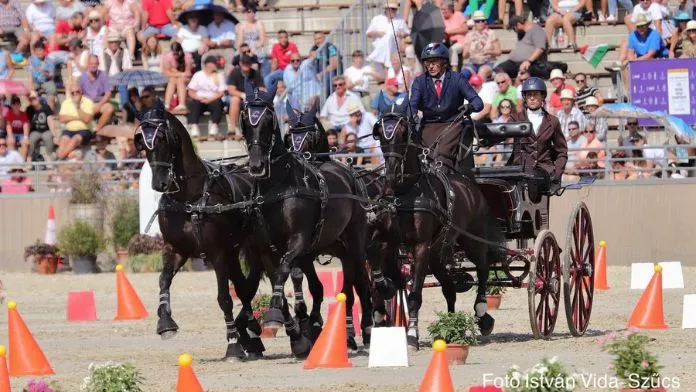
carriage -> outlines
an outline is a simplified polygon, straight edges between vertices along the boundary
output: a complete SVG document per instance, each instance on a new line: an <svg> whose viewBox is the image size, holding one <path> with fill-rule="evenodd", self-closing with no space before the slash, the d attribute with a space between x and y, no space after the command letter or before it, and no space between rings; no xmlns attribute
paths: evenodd
<svg viewBox="0 0 696 392"><path fill-rule="evenodd" d="M488 285L527 289L531 330L535 338L549 338L553 332L562 300L570 332L574 336L582 336L587 328L592 309L594 290L594 266L595 254L592 221L587 206L581 201L576 204L568 221L565 242L565 249L561 250L554 234L549 229L549 207L550 195L530 195L530 182L540 180L520 166L499 167L480 167L475 169L474 176L505 235L509 248L506 259L491 265L490 269L494 278L488 281ZM454 281L458 292L465 292L477 283L475 266L462 253L454 253L448 267L449 274ZM486 124L487 134L479 134L479 139L501 140L512 138L517 143L518 138L530 135L532 125L528 123ZM411 264L408 249L401 248L398 259L405 287L409 287ZM404 293L400 293L389 305L392 320L398 320L399 325L405 325L404 301L400 301ZM555 194L559 196L567 189L578 189L593 182L594 178L583 178L580 182L564 187ZM425 287L437 287L439 282L426 282Z"/></svg>

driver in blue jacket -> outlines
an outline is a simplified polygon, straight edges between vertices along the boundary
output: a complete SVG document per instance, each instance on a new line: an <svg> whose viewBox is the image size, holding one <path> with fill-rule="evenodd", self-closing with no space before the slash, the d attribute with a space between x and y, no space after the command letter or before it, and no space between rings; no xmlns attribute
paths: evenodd
<svg viewBox="0 0 696 392"><path fill-rule="evenodd" d="M483 101L460 73L453 72L449 67L449 52L446 46L441 43L431 43L424 48L421 56L426 72L419 76L413 81L410 100L410 115L415 116L419 109L423 114L418 131L423 145L429 147L437 141L434 151L437 155L436 159L441 161L445 167L455 169L455 164L464 169L474 168L473 151L470 151L473 141L473 129L464 127L460 117L461 107L465 100L469 102L469 112L480 112L484 107ZM456 162L460 142L464 156L461 162Z"/></svg>

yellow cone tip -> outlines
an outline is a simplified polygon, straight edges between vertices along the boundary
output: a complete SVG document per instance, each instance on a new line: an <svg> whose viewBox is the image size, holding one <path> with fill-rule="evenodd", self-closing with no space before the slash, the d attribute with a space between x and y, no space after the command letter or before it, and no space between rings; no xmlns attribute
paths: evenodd
<svg viewBox="0 0 696 392"><path fill-rule="evenodd" d="M6 353L6 347L4 345L0 345L0 357L4 357Z"/></svg>
<svg viewBox="0 0 696 392"><path fill-rule="evenodd" d="M603 240L599 242L599 246L601 247L605 247L606 245L606 241Z"/></svg>
<svg viewBox="0 0 696 392"><path fill-rule="evenodd" d="M14 301L9 301L7 305L8 309L12 310L16 309L17 305L18 304Z"/></svg>
<svg viewBox="0 0 696 392"><path fill-rule="evenodd" d="M437 340L433 343L433 347L434 351L439 352L443 352L446 350L447 346L446 342L443 340Z"/></svg>
<svg viewBox="0 0 696 392"><path fill-rule="evenodd" d="M656 264L654 268L654 271L658 273L661 273L662 272L663 268L660 264Z"/></svg>
<svg viewBox="0 0 696 392"><path fill-rule="evenodd" d="M178 359L179 366L186 367L191 365L192 363L192 357L188 354L181 354Z"/></svg>
<svg viewBox="0 0 696 392"><path fill-rule="evenodd" d="M117 266L116 264L115 271L118 272L122 272L124 269L123 265L119 264Z"/></svg>
<svg viewBox="0 0 696 392"><path fill-rule="evenodd" d="M345 302L347 298L345 294L344 293L340 293L336 296L336 300L339 302Z"/></svg>

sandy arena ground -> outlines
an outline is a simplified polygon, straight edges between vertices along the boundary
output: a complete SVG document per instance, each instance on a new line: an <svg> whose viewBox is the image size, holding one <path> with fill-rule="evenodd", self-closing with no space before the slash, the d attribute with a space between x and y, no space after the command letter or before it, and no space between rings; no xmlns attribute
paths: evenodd
<svg viewBox="0 0 696 392"><path fill-rule="evenodd" d="M9 299L16 300L21 314L51 362L57 374L48 378L56 381L67 391L78 391L90 363L102 363L108 361L130 361L141 369L146 379L145 391L174 391L176 383L178 355L186 351L194 357L194 369L206 391L412 391L416 391L431 355L430 348L410 355L411 367L370 369L366 352L351 357L354 368L337 370L302 370L302 362L290 357L289 341L281 330L275 339L265 338L267 359L249 363L228 363L220 360L225 350L225 325L216 301L215 279L212 272L186 272L176 276L172 289L173 316L180 326L179 334L172 340L164 341L155 333L158 296L158 276L154 274L129 274L130 279L151 313L146 321L112 322L116 309L115 278L113 274L40 276L35 274L5 274L0 276L7 290L4 307ZM457 391L466 391L469 385L482 383L484 372L502 376L513 363L526 368L545 357L555 356L572 371L587 372L602 376L607 373L610 357L601 351L597 341L598 336L625 328L627 319L641 292L629 289L630 271L629 267L610 267L609 273L610 290L596 294L590 326L585 337L574 338L568 334L564 313L560 313L553 338L548 341L532 340L529 324L526 290L511 290L504 295L501 309L491 313L496 319L496 331L479 346L471 348L467 364L450 368ZM656 339L651 347L665 367L663 377L678 377L681 387L668 390L695 391L696 341L693 330L681 330L683 294L696 293L696 267L684 268L686 289L664 290L665 318L671 329L645 332ZM95 290L99 322L71 323L66 321L66 300L68 290ZM429 345L426 326L434 317L434 311L446 309L440 289L426 289L420 323L421 341ZM470 292L458 296L457 309L471 311L473 296ZM0 314L0 343L7 345L7 314L4 309ZM31 377L12 378L13 391L19 391ZM577 389L604 391L613 389L594 387Z"/></svg>

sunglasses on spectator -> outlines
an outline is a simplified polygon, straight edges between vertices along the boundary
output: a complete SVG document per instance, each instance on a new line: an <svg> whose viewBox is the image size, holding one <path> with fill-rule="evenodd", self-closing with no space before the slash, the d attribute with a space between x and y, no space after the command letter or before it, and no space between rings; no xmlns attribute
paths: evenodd
<svg viewBox="0 0 696 392"><path fill-rule="evenodd" d="M291 62L294 63L300 63L300 59L292 59Z"/></svg>
<svg viewBox="0 0 696 392"><path fill-rule="evenodd" d="M333 84L333 87L341 87L345 85L345 83L337 83Z"/></svg>
<svg viewBox="0 0 696 392"><path fill-rule="evenodd" d="M90 22L101 21L101 19L99 18L93 18L95 19L90 19Z"/></svg>
<svg viewBox="0 0 696 392"><path fill-rule="evenodd" d="M578 83L584 83L585 81L584 77L583 79L576 79L575 82Z"/></svg>
<svg viewBox="0 0 696 392"><path fill-rule="evenodd" d="M595 133L595 131L593 130L585 130L584 133L587 134Z"/></svg>
<svg viewBox="0 0 696 392"><path fill-rule="evenodd" d="M570 128L569 126L568 130L571 131L577 131L578 129L579 128L575 127Z"/></svg>
<svg viewBox="0 0 696 392"><path fill-rule="evenodd" d="M511 106L507 105L503 105L502 107L501 105L501 109L511 109Z"/></svg>
<svg viewBox="0 0 696 392"><path fill-rule="evenodd" d="M496 83L497 85L501 85L507 82L508 81L502 80L504 81L497 81Z"/></svg>
<svg viewBox="0 0 696 392"><path fill-rule="evenodd" d="M0 143L0 147L7 147L7 143L6 143L2 142L4 143Z"/></svg>
<svg viewBox="0 0 696 392"><path fill-rule="evenodd" d="M80 90L73 90L72 93L75 94L82 94L82 91Z"/></svg>
<svg viewBox="0 0 696 392"><path fill-rule="evenodd" d="M485 20L476 20L475 23L484 23L487 21Z"/></svg>

